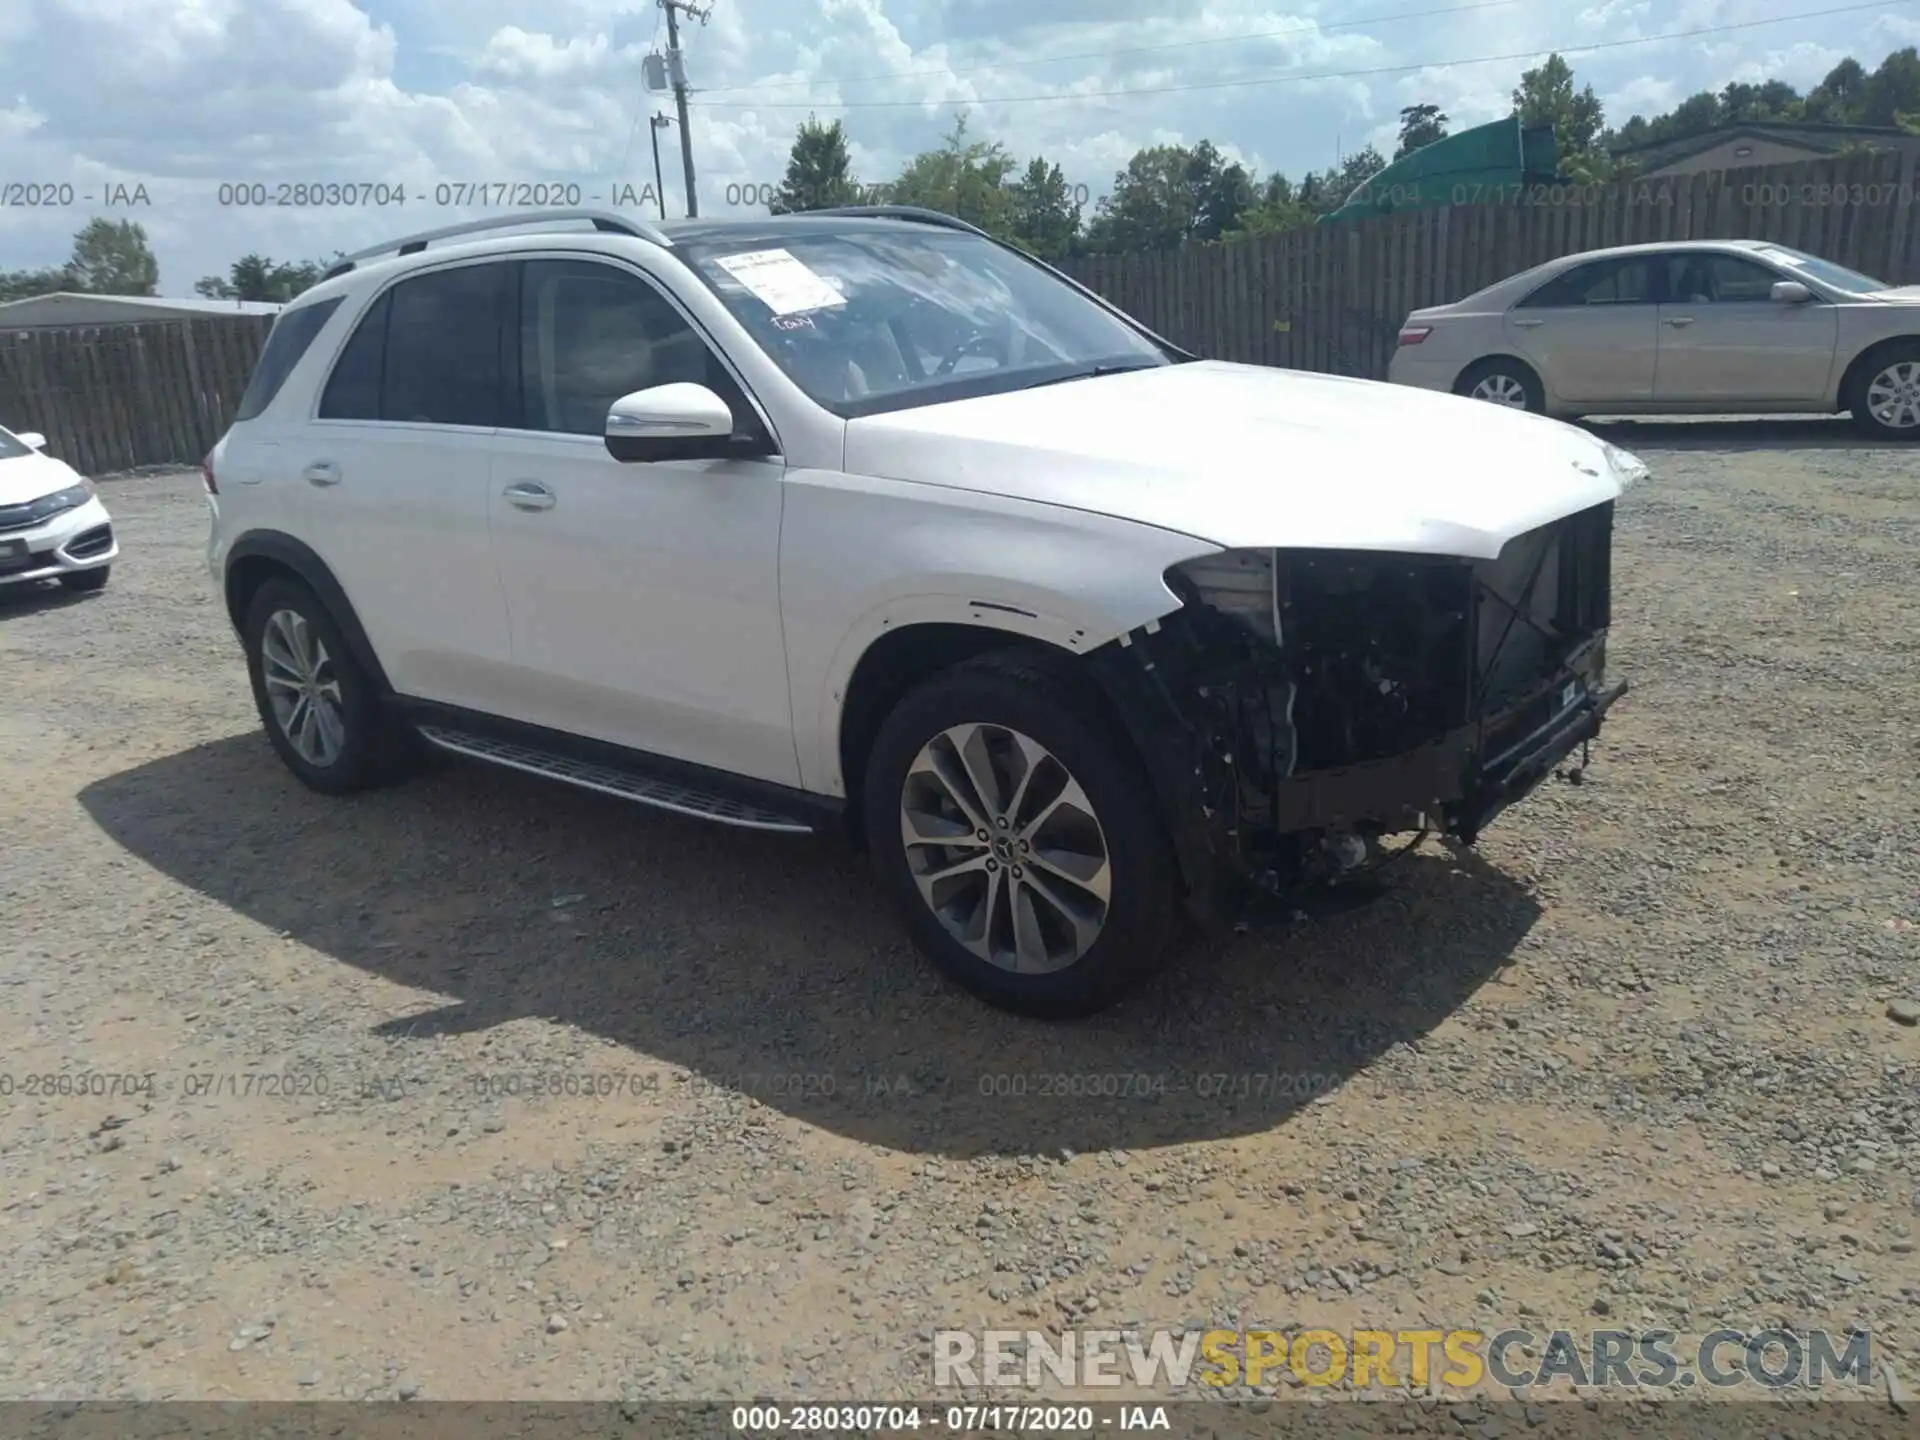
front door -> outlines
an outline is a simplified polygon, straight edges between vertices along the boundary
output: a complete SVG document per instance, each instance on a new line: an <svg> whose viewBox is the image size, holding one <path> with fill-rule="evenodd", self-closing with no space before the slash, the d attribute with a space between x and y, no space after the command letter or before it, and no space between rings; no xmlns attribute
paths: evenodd
<svg viewBox="0 0 1920 1440"><path fill-rule="evenodd" d="M1821 299L1786 304L1771 299L1772 285L1792 278L1754 260L1718 252L1682 252L1664 258L1668 279L1661 308L1656 398L1685 405L1724 402L1733 410L1745 403L1772 406L1803 403L1814 409L1831 406L1830 380L1837 340L1837 308Z"/></svg>
<svg viewBox="0 0 1920 1440"><path fill-rule="evenodd" d="M680 380L708 384L742 414L747 402L705 340L658 287L635 271L595 259L539 259L524 264L519 311L522 424L502 430L494 443L489 502L498 572L509 610L515 678L506 698L509 718L785 785L799 785L779 602L778 568L784 465L777 459L619 463L604 447L605 418L612 402L626 393Z"/></svg>
<svg viewBox="0 0 1920 1440"><path fill-rule="evenodd" d="M1590 262L1568 270L1527 296L1508 313L1505 326L1509 344L1543 376L1550 400L1574 405L1643 404L1653 397L1658 336L1653 264L1640 256Z"/></svg>

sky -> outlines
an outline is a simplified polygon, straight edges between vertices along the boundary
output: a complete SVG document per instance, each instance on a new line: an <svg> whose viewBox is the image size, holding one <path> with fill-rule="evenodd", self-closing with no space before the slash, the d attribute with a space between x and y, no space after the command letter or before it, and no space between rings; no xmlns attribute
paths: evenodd
<svg viewBox="0 0 1920 1440"><path fill-rule="evenodd" d="M1850 52L1871 68L1891 49L1920 42L1920 0L1888 0L1831 14L1844 0L762 0L713 0L706 23L682 18L698 191L703 215L752 212L782 175L795 127L811 114L845 121L859 181L887 181L914 152L936 145L964 110L970 134L1058 162L1078 194L1093 202L1140 146L1208 140L1261 174L1324 168L1368 142L1390 152L1401 106L1436 102L1459 128L1505 115L1519 72L1556 47L1601 97L1614 124L1732 80L1785 79L1804 89ZM138 220L161 260L161 294L180 295L250 250L279 260L317 258L488 213L508 185L546 186L546 197L654 215L649 116L673 105L643 88L642 57L667 40L656 0L5 0L0 5L0 270L60 263L92 215ZM669 215L684 214L677 124L660 132ZM315 205L289 189L321 186Z"/></svg>

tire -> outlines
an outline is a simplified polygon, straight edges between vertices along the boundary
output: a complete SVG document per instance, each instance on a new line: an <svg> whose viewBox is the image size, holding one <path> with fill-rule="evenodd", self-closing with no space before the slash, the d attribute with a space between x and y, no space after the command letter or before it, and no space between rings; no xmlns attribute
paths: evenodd
<svg viewBox="0 0 1920 1440"><path fill-rule="evenodd" d="M1467 368L1455 383L1455 393L1464 397L1479 399L1538 414L1545 413L1545 396L1540 380L1529 367L1517 361L1496 358L1479 361ZM1494 394L1479 393L1483 388L1517 396L1523 404L1499 400Z"/></svg>
<svg viewBox="0 0 1920 1440"><path fill-rule="evenodd" d="M880 728L867 766L863 802L872 861L919 948L950 978L982 1001L1015 1014L1046 1020L1076 1019L1104 1009L1171 956L1182 927L1176 861L1147 775L1131 747L1094 698L1055 667L1024 657L1002 653L970 660L929 680L902 700ZM1019 794L1022 770L1031 786L1002 835L990 806L971 806L972 820L965 820L954 788L933 778L933 763L956 775L957 739L979 761L997 750L1006 767L994 774L1002 801ZM1104 850L1106 891L1075 885L1050 860L1035 868L1031 854L1043 848L1090 880L1101 873L1090 858ZM910 822L923 837L959 822L954 846L908 845L904 833ZM967 871L923 893L920 871L958 863ZM1047 817L1028 833L1032 850L1021 860L1018 821ZM1000 899L991 926L981 920L992 887L997 874ZM1022 762L1034 747L1045 755L1036 765ZM1010 967L1024 958L1032 969L1020 974ZM1065 919L1071 908L1082 917L1078 928ZM1066 794L1062 780L1078 785L1078 796Z"/></svg>
<svg viewBox="0 0 1920 1440"><path fill-rule="evenodd" d="M100 591L108 582L112 565L107 565L88 570L67 573L58 577L60 583L66 590L76 593L86 593Z"/></svg>
<svg viewBox="0 0 1920 1440"><path fill-rule="evenodd" d="M1908 442L1920 440L1920 341L1897 342L1876 353L1862 368L1853 384L1848 407L1857 428L1866 435L1879 439ZM1880 418L1875 409L1898 418L1899 424Z"/></svg>
<svg viewBox="0 0 1920 1440"><path fill-rule="evenodd" d="M399 778L411 753L410 736L399 730L385 713L375 686L354 660L334 618L307 587L287 577L264 582L251 600L243 630L250 679L257 708L268 736L280 758L302 783L321 794L346 795ZM298 724L297 673L286 661L300 662L303 643L309 657L319 661L312 671L319 696L330 704L307 707L308 724ZM292 729L276 708L275 695L292 698Z"/></svg>

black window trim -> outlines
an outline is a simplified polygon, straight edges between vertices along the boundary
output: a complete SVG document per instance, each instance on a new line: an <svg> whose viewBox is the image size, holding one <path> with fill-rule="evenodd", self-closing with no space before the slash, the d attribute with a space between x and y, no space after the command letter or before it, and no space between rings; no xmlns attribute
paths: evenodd
<svg viewBox="0 0 1920 1440"><path fill-rule="evenodd" d="M783 461L787 451L766 407L755 393L736 364L710 330L659 277L628 258L587 250L544 250L516 252L514 324L503 327L508 333L515 387L523 381L524 360L520 353L520 306L523 302L525 265L537 261L580 261L596 264L633 277L652 288L675 310L720 364L750 408L773 452L763 459ZM603 438L526 427L522 425L499 427L500 432L520 436L599 441ZM517 389L514 417L525 422L524 395Z"/></svg>
<svg viewBox="0 0 1920 1440"><path fill-rule="evenodd" d="M457 269L484 266L512 267L516 272L511 279L512 301L517 301L519 294L518 266L522 255L492 255L448 259L440 263L410 268L387 278L356 313L352 323L330 357L325 379L313 390L307 422L320 425L359 426L376 425L412 431L446 431L464 434L496 434L507 428L499 425L473 426L448 423L320 416L319 411L332 376L361 322L400 285L422 276ZM390 302L382 322L382 395L392 307ZM506 399L506 376L501 374L501 391L496 397L495 411L504 413ZM502 352L500 358L504 365L506 342L504 333L513 328L504 323L504 313L500 327Z"/></svg>
<svg viewBox="0 0 1920 1440"><path fill-rule="evenodd" d="M248 423L263 416L271 408L293 375L314 351L315 344L340 311L344 297L334 296L286 307L276 315L246 383L236 404L234 423ZM275 385L251 414L245 414L247 395L276 333L291 320L311 312L322 312L318 326Z"/></svg>

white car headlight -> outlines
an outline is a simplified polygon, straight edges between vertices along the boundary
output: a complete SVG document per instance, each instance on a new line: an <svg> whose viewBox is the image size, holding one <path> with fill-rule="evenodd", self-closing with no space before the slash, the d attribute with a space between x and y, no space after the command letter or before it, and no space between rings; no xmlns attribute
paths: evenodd
<svg viewBox="0 0 1920 1440"><path fill-rule="evenodd" d="M1644 461L1626 450L1607 442L1603 442L1603 450L1610 465L1624 488L1631 487L1647 477L1649 470Z"/></svg>
<svg viewBox="0 0 1920 1440"><path fill-rule="evenodd" d="M24 507L26 524L37 524L85 504L96 495L96 487L91 480L82 477L77 483L33 500Z"/></svg>

